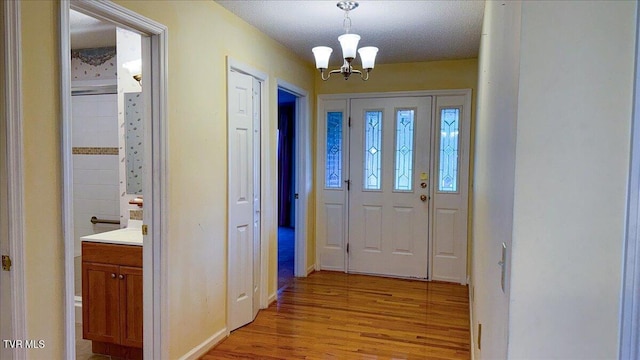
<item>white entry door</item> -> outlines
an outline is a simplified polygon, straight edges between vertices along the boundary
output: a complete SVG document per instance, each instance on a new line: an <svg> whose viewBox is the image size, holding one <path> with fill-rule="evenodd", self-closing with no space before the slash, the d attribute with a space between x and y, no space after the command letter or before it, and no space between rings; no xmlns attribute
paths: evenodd
<svg viewBox="0 0 640 360"><path fill-rule="evenodd" d="M349 219L348 244L348 270L352 272L421 278L427 278L428 273L429 211L429 176L430 162L431 96L418 97L351 99Z"/></svg>
<svg viewBox="0 0 640 360"><path fill-rule="evenodd" d="M260 244L259 239L260 216L259 189L259 137L259 112L260 85L253 77L230 70L229 74L228 103L228 205L229 209L228 246L228 295L229 299L228 320L228 329L231 331L251 322L257 314L258 310Z"/></svg>

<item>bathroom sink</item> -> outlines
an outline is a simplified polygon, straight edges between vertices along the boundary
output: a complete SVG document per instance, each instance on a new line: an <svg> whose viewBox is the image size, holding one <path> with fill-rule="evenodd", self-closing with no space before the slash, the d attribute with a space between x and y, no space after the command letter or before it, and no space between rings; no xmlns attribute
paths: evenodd
<svg viewBox="0 0 640 360"><path fill-rule="evenodd" d="M81 241L85 241L107 243L117 244L124 245L133 245L142 246L143 242L143 238L141 228L137 227L129 227L125 228L91 235L85 236L80 238Z"/></svg>

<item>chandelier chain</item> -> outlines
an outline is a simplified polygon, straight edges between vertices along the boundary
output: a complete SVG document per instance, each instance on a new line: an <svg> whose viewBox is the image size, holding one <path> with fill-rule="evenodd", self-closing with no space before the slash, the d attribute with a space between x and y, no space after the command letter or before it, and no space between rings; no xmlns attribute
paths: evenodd
<svg viewBox="0 0 640 360"><path fill-rule="evenodd" d="M345 13L343 23L343 27L345 31L346 34L350 33L351 25L351 20L349 16L349 10L345 10Z"/></svg>

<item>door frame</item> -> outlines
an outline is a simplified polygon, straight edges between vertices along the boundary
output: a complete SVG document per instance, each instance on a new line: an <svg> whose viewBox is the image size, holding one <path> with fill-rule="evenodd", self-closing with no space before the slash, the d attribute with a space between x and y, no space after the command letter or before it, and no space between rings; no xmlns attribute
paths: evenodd
<svg viewBox="0 0 640 360"><path fill-rule="evenodd" d="M351 112L350 100L355 99L401 97L413 97L432 96L434 100L432 104L432 137L436 130L435 126L436 112L436 99L440 96L465 96L464 106L467 110L463 116L471 130L472 111L471 107L472 89L437 90L404 91L388 92L356 93L330 94L318 95L317 100L316 144L324 142L323 133L324 129L320 127L323 116L323 102L333 100L341 100L346 101L346 116ZM318 152L316 156L316 183L319 189L316 193L316 222L318 222L318 216L323 211L322 192L324 181L324 169L319 168L322 163L321 157L325 155ZM433 202L431 201L429 207L429 215L428 256L427 281L432 280L433 272L433 262L432 257L433 249L432 218ZM322 243L319 234L320 226L316 224L316 253L315 266L316 270L321 270L320 256ZM348 228L348 216L343 241L343 248L346 248ZM345 251L344 273L349 271L348 257ZM469 221L471 215L467 200L467 229L469 228ZM345 206L350 206L348 200L349 194L345 191ZM468 180L472 179L472 169L468 168ZM431 179L434 179L433 163L431 162ZM466 243L468 255L469 235L467 231ZM432 143L432 157L433 159L436 144ZM470 148L466 148L466 156L471 157ZM471 144L471 133L468 140L467 145ZM431 185L430 194L435 190ZM467 187L471 187L470 180ZM465 272L469 271L465 266ZM350 169L347 163L346 168ZM466 285L466 276L464 280Z"/></svg>
<svg viewBox="0 0 640 360"><path fill-rule="evenodd" d="M71 0L61 0L60 5L60 16L59 31L60 43L62 139L63 179L63 222L65 249L65 350L67 358L75 358L74 252L73 223L73 214L71 106L71 83L69 11L73 9L102 20L113 23L118 26L144 35L143 57L145 61L143 75L151 83L145 97L152 125L146 132L150 139L145 150L149 165L145 170L145 204L144 221L149 227L149 235L144 237L143 244L143 304L144 344L143 350L146 358L153 359L166 359L168 355L168 267L167 221L168 217L167 190L167 104L168 58L168 28L163 25L109 1Z"/></svg>
<svg viewBox="0 0 640 360"><path fill-rule="evenodd" d="M636 26L636 42L634 90L631 136L631 153L627 194L626 226L622 260L623 264L622 279L622 287L620 297L620 318L619 351L618 356L619 360L630 359L637 359L640 355L640 345L637 340L640 333L640 195L640 67L638 63L640 57L640 24L637 19L640 14L640 7L637 7Z"/></svg>
<svg viewBox="0 0 640 360"><path fill-rule="evenodd" d="M276 79L278 89L284 90L296 96L295 107L295 148L294 161L296 165L294 178L295 182L294 187L295 191L298 195L298 199L295 203L295 223L294 242L295 246L294 267L294 277L305 277L314 270L313 266L307 268L307 242L308 236L307 219L308 215L309 197L311 193L312 185L311 128L309 125L309 106L308 91L281 79ZM277 276L275 280L277 290Z"/></svg>
<svg viewBox="0 0 640 360"><path fill-rule="evenodd" d="M21 9L19 1L5 1L2 6L4 7L4 46L3 50L5 75L4 92L6 135L8 197L7 201L8 211L8 238L10 255L13 261L9 284L12 294L12 302L9 310L12 315L10 320L14 339L27 339L26 325L24 247L24 180L22 94L22 85L21 18ZM26 359L26 349L15 349L14 359Z"/></svg>
<svg viewBox="0 0 640 360"><path fill-rule="evenodd" d="M277 228L277 217L272 215L266 216L265 213L276 214L275 208L276 198L269 189L271 184L270 180L272 171L271 160L270 141L271 125L269 120L269 104L268 100L270 91L269 80L269 75L231 57L227 56L227 67L226 71L227 77L227 89L228 85L229 72L233 71L248 75L257 80L261 84L260 101L260 165L259 180L261 189L260 194L260 270L259 289L260 297L259 301L261 310L267 308L269 303L268 288L269 259L270 239L269 235L271 229ZM231 273L227 272L227 299L229 299L230 294L228 290L228 285L231 278ZM228 319L230 308L227 304L226 315L226 319ZM230 236L227 225L227 243ZM228 263L231 261L229 252L227 258ZM227 212L230 206L227 203ZM230 333L227 326L227 335Z"/></svg>

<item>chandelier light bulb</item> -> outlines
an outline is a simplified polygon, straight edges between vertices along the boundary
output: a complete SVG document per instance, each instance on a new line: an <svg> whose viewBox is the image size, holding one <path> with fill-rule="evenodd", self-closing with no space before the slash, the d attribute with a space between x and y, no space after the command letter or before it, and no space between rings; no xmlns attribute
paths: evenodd
<svg viewBox="0 0 640 360"><path fill-rule="evenodd" d="M343 54L343 58L350 62L352 60L356 58L356 52L359 41L361 37L356 34L344 34L340 36L339 35L338 39L341 45Z"/></svg>
<svg viewBox="0 0 640 360"><path fill-rule="evenodd" d="M327 69L330 56L333 50L332 48L325 46L317 46L312 49L315 58L316 64L316 69Z"/></svg>
<svg viewBox="0 0 640 360"><path fill-rule="evenodd" d="M378 47L369 46L367 47L363 47L358 50L361 60L363 69L369 70L374 68L375 64L375 59L378 51Z"/></svg>

